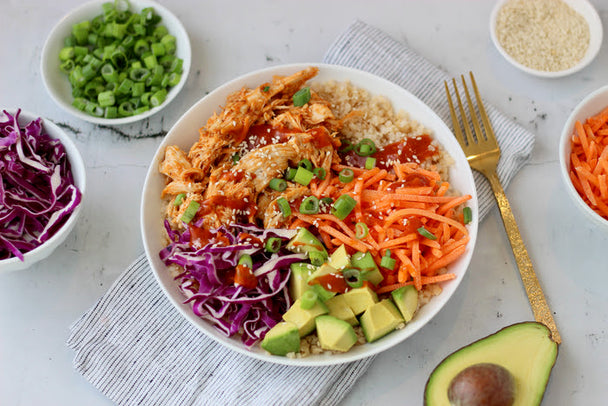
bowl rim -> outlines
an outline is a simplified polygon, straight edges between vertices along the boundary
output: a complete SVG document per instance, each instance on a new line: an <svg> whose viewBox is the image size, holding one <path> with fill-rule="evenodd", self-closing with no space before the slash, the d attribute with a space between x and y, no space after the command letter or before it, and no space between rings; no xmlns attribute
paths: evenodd
<svg viewBox="0 0 608 406"><path fill-rule="evenodd" d="M131 9L141 9L145 7L153 7L165 22L169 19L177 32L169 31L178 41L184 41L178 48L178 53L183 53L182 77L178 84L169 89L165 101L160 105L140 114L126 117L111 119L89 115L77 109L59 95L51 79L51 70L59 70L59 64L55 65L52 61L57 55L50 49L64 38L60 38L66 27L82 19L77 17L83 14L94 16L101 13L101 5L108 0L90 0L67 12L54 26L49 33L42 49L40 60L40 67L43 84L53 101L65 111L76 117L91 123L105 125L118 125L132 123L145 119L155 114L164 108L174 100L183 88L188 78L191 67L192 49L190 39L184 26L179 18L163 5L151 0L130 0ZM67 81L65 75L61 73L62 80ZM92 11L98 6L97 12Z"/></svg>
<svg viewBox="0 0 608 406"><path fill-rule="evenodd" d="M25 253L23 261L16 257L12 257L4 260L0 260L0 273L15 271L27 268L50 255L64 240L69 234L77 222L82 210L84 204L86 193L86 169L83 158L76 146L67 133L52 121L45 117L20 108L2 108L0 111L0 116L4 116L4 110L13 115L20 109L19 120L30 122L40 117L42 121L43 130L52 138L60 140L66 151L75 185L77 186L82 195L81 201L60 229L41 245Z"/></svg>
<svg viewBox="0 0 608 406"><path fill-rule="evenodd" d="M587 21L590 32L590 42L587 51L581 60L575 65L570 68L559 71L543 71L528 67L515 60L512 56L507 53L498 40L496 33L496 23L498 12L509 0L498 0L495 4L490 15L490 37L495 47L504 58L511 64L520 70L531 75L543 78L558 78L570 75L580 71L591 64L600 51L603 39L603 29L602 22L596 10L588 0L561 0L576 11Z"/></svg>
<svg viewBox="0 0 608 406"><path fill-rule="evenodd" d="M365 71L342 66L319 63L293 63L295 64L278 65L249 72L227 82L200 99L183 114L169 131L155 153L148 170L142 191L140 223L143 242L151 270L165 295L179 312L192 324L206 335L223 346L253 358L278 364L298 366L324 366L341 364L369 357L394 346L414 334L430 321L445 305L455 292L467 271L474 250L478 227L478 203L473 174L461 149L448 126L444 122L433 110L408 91L394 83ZM460 181L466 184L472 197L470 204L475 220L468 225L471 239L459 268L459 277L442 285L445 291L435 298L437 305L426 308L423 321L422 316L408 324L410 331L403 335L391 334L373 343L365 343L367 350L357 354L336 354L329 357L319 357L315 355L304 358L293 358L274 356L266 353L247 350L231 339L222 335L208 322L194 315L190 306L183 304L184 298L174 285L171 292L169 284L164 282L162 272L168 273L158 258L158 251L152 249L152 245L160 241L162 236L150 234L163 223L161 216L154 206L146 203L153 199L160 201L159 195L152 194L151 186L160 175L157 170L160 157L167 145L177 143L173 139L178 132L186 129L188 117L207 104L214 103L213 108L215 112L224 102L228 94L246 85L256 85L270 79L273 75L283 75L295 72L310 66L319 66L319 75L311 80L331 80L331 77L323 78L322 72L328 71L336 79L345 81L355 77L370 82L366 88L373 94L385 94L376 89L379 84L386 86L399 95L401 102L394 109L407 109L406 104L414 100L418 103L417 108L433 119L432 130L436 138L438 132L445 134L438 138L444 147L450 143L450 152L454 161L450 168L450 172L458 165ZM206 116L199 120L199 128L207 120ZM153 220L156 225L150 225L149 217L158 217ZM198 130L194 137L188 145L192 144L198 137ZM395 98L388 98L395 104ZM353 75L343 77L337 75ZM246 83L252 80L256 83ZM414 118L420 122L419 117Z"/></svg>
<svg viewBox="0 0 608 406"><path fill-rule="evenodd" d="M574 127L576 121L585 119L595 113L583 113L588 106L596 100L602 97L606 99L603 107L608 107L608 84L597 89L586 96L575 106L563 127L559 143L559 158L561 178L568 192L575 204L587 217L608 230L608 220L598 214L585 202L576 189L571 181L569 173L570 169L570 160L571 144L570 140ZM599 113L600 109L595 112Z"/></svg>

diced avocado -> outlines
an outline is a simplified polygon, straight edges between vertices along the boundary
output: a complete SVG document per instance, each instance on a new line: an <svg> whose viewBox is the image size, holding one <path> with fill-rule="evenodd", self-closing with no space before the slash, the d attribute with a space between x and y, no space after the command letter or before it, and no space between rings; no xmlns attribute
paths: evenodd
<svg viewBox="0 0 608 406"><path fill-rule="evenodd" d="M305 291L309 289L308 280L309 276L318 268L308 263L300 262L290 264L291 274L289 284L289 291L291 296L294 301L300 298Z"/></svg>
<svg viewBox="0 0 608 406"><path fill-rule="evenodd" d="M320 252L326 259L329 256L325 248L318 238L313 235L310 231L303 227L300 227L297 232L295 236L287 243L285 247L289 250L293 252L300 253L309 253L312 251Z"/></svg>
<svg viewBox="0 0 608 406"><path fill-rule="evenodd" d="M337 294L336 292L332 292L327 290L319 284L308 285L310 289L314 290L320 300L324 302L333 297Z"/></svg>
<svg viewBox="0 0 608 406"><path fill-rule="evenodd" d="M364 272L364 279L368 280L375 285L378 285L384 278L373 258L369 252L358 252L353 254L351 258L351 263L354 268L357 268Z"/></svg>
<svg viewBox="0 0 608 406"><path fill-rule="evenodd" d="M362 313L369 307L378 302L378 298L376 293L368 287L366 285L365 287L353 289L346 292L343 295L348 305L356 316Z"/></svg>
<svg viewBox="0 0 608 406"><path fill-rule="evenodd" d="M321 348L328 350L347 352L357 341L357 336L352 326L348 323L335 317L328 315L322 315L315 319L317 334Z"/></svg>
<svg viewBox="0 0 608 406"><path fill-rule="evenodd" d="M431 374L426 384L424 399L424 405L449 405L450 387L452 387L452 397L460 395L460 400L467 400L462 397L479 395L480 388L488 387L487 381L480 384L477 379L487 379L488 374L475 374L475 367L484 366L488 364L498 366L507 370L513 378L513 403L508 403L515 406L540 405L554 364L558 353L558 344L551 339L551 331L544 325L537 322L522 322L504 328L454 352L444 359ZM465 391L455 390L458 385L458 375L469 373L468 386ZM497 382L504 390L505 378ZM475 404L463 402L453 404ZM494 393L496 388L490 388Z"/></svg>
<svg viewBox="0 0 608 406"><path fill-rule="evenodd" d="M372 342L382 337L396 329L404 321L399 311L390 299L384 299L368 308L360 318L360 323L367 341Z"/></svg>
<svg viewBox="0 0 608 406"><path fill-rule="evenodd" d="M284 320L294 323L298 328L299 333L301 337L306 336L315 330L315 317L326 314L330 311L325 304L319 300L317 300L314 306L309 309L302 309L300 303L300 298L294 302L294 303L283 316Z"/></svg>
<svg viewBox="0 0 608 406"><path fill-rule="evenodd" d="M294 324L290 322L280 322L267 332L261 343L261 347L272 354L284 356L285 355L292 352L296 353L300 351L300 337L298 327Z"/></svg>
<svg viewBox="0 0 608 406"><path fill-rule="evenodd" d="M350 258L347 252L344 244L343 244L335 250L331 255L328 260L328 264L334 268L340 270L349 266L350 264Z"/></svg>
<svg viewBox="0 0 608 406"><path fill-rule="evenodd" d="M358 320L352 310L348 305L344 295L337 295L325 301L325 303L329 310L329 315L333 316L345 321L354 326L359 324Z"/></svg>
<svg viewBox="0 0 608 406"><path fill-rule="evenodd" d="M397 307L401 313L406 323L410 321L413 317L418 307L418 292L413 285L408 285L397 289L391 292L392 298Z"/></svg>
<svg viewBox="0 0 608 406"><path fill-rule="evenodd" d="M320 266L308 277L308 282L310 282L322 276L327 275L333 273L337 274L339 271L333 267L327 264L324 264Z"/></svg>

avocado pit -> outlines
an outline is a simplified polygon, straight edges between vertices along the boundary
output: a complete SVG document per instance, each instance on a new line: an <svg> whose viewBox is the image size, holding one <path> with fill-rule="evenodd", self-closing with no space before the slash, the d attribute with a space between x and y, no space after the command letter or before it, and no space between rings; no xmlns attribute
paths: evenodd
<svg viewBox="0 0 608 406"><path fill-rule="evenodd" d="M499 365L492 363L480 363L469 366L456 375L449 385L448 392L448 398L452 406L509 406L513 405L515 398L515 381L513 375L505 368Z"/></svg>

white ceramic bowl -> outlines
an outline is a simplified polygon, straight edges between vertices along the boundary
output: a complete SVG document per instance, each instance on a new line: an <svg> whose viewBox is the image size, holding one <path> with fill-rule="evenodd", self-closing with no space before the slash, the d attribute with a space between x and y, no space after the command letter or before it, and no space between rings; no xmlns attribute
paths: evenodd
<svg viewBox="0 0 608 406"><path fill-rule="evenodd" d="M147 7L153 7L155 11L162 19L161 23L167 28L170 34L176 37L176 56L183 60L183 70L180 82L169 90L165 101L160 105L138 115L111 119L92 116L72 106L72 90L67 75L60 71L59 54L64 45L64 39L70 34L72 25L86 20L90 20L96 16L102 14L102 5L107 0L93 0L82 5L65 15L51 31L44 45L41 56L41 71L44 84L51 97L62 109L79 118L92 123L108 125L116 125L129 123L141 120L160 111L174 99L183 87L187 79L191 64L191 45L187 32L178 18L162 5L150 0L130 0L132 12L138 12Z"/></svg>
<svg viewBox="0 0 608 406"><path fill-rule="evenodd" d="M60 229L50 238L38 247L24 254L24 260L14 257L0 261L0 274L7 272L21 270L29 267L35 263L49 256L67 237L75 225L81 212L82 204L82 200ZM75 185L81 192L84 200L86 184L86 174L84 162L78 150L73 142L65 132L49 120L42 118L42 128L44 132L54 139L59 139L65 148L67 153ZM21 110L18 120L19 124L22 128L26 125L41 116L25 111ZM5 110L13 116L17 109L0 109L0 117L3 122L6 118L3 112Z"/></svg>
<svg viewBox="0 0 608 406"><path fill-rule="evenodd" d="M239 338L227 338L209 323L194 315L190 305L183 304L184 298L177 288L176 284L157 254L163 247L162 203L159 195L165 184L163 177L158 171L159 164L163 157L166 145L177 145L187 151L198 138L198 130L214 112L219 112L219 107L225 104L226 96L244 86L253 87L270 80L275 75L290 75L310 65L297 64L278 66L250 73L233 80L211 92L190 108L173 126L161 144L152 161L144 184L141 206L141 223L144 246L153 271L160 285L167 296L185 318L206 334L221 343L237 351L259 359L283 364L315 366L345 363L373 355L394 346L413 334L432 319L446 303L458 286L468 267L476 240L478 209L476 192L472 172L462 151L451 131L435 113L418 99L400 87L388 81L368 73L335 65L313 64L321 69L313 81L324 81L332 79L342 81L350 81L355 85L366 89L372 94L387 95L397 110L404 109L410 113L412 118L420 122L432 131L434 136L445 148L455 161L450 171L451 182L456 189L473 197L469 203L475 220L468 225L471 239L464 255L448 269L458 278L443 284L444 292L424 306L416 316L404 329L396 331L373 343L354 347L347 353L328 356L324 354L298 359L269 355L258 347L251 351L242 345Z"/></svg>
<svg viewBox="0 0 608 406"><path fill-rule="evenodd" d="M559 156L561 176L568 194L572 199L577 207L596 225L608 231L608 220L600 216L587 205L573 185L569 175L570 171L571 135L575 132L574 128L576 121L584 123L587 118L600 112L608 106L608 86L604 86L585 97L574 109L565 124L562 131L559 147Z"/></svg>
<svg viewBox="0 0 608 406"><path fill-rule="evenodd" d="M496 24L497 16L500 10L509 0L498 0L495 5L491 13L490 22L490 32L491 38L495 46L502 56L510 63L517 68L529 74L540 77L547 78L556 78L566 76L572 74L581 70L590 64L597 55L601 47L603 36L602 22L595 8L586 0L562 0L578 13L587 21L590 32L590 42L587 51L581 60L576 65L564 70L558 71L544 71L531 68L520 63L507 53L498 40L496 34Z"/></svg>

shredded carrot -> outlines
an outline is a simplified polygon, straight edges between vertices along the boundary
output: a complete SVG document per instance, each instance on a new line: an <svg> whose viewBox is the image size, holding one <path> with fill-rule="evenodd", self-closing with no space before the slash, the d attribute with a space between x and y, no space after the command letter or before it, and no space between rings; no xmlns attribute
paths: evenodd
<svg viewBox="0 0 608 406"><path fill-rule="evenodd" d="M471 197L470 195L454 195L450 192L450 184L442 179L439 173L432 168L423 168L417 163L396 164L390 169L375 168L368 170L355 167L334 164L324 180L315 184L314 195L320 198L329 197L335 200L346 193L354 199L355 207L345 219L341 220L326 210L313 215L294 212L293 222L315 228L330 251L335 247L344 244L349 252L370 252L378 265L383 257L390 249L391 256L396 262L394 269L380 268L384 278L376 288L378 292L388 292L405 284L413 284L419 291L424 285L452 279L454 275L441 273L465 252L469 238L467 227L463 223L462 208ZM346 168L353 170L356 179L347 183L341 183L335 173ZM354 228L357 222L366 223L368 234L358 239ZM422 226L433 235L427 238L417 230Z"/></svg>
<svg viewBox="0 0 608 406"><path fill-rule="evenodd" d="M421 277L421 284L424 285L448 281L453 279L457 276L452 273L444 273L446 274L441 274L434 276L427 277L425 276ZM407 282L388 285L383 286L376 290L376 293L379 294L393 291L401 287L414 284L414 281L409 281Z"/></svg>
<svg viewBox="0 0 608 406"><path fill-rule="evenodd" d="M570 169L569 174L573 185L583 200L595 211L601 216L608 219L608 185L607 181L608 169L608 106L597 114L589 117L583 122L577 120L571 138Z"/></svg>

